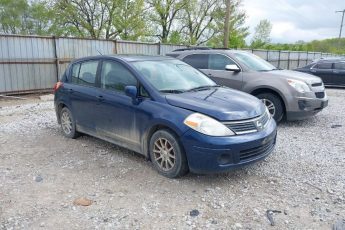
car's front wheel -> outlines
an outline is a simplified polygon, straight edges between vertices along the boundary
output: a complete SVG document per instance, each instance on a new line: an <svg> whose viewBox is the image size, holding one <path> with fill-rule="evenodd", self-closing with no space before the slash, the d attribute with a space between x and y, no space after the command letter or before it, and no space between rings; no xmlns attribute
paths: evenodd
<svg viewBox="0 0 345 230"><path fill-rule="evenodd" d="M61 128L63 132L64 136L68 137L69 138L76 138L80 135L79 134L76 130L76 124L73 116L70 110L66 107L65 107L61 109L60 114L60 118Z"/></svg>
<svg viewBox="0 0 345 230"><path fill-rule="evenodd" d="M264 103L271 115L275 120L276 122L280 122L282 119L284 115L283 103L279 97L271 93L262 93L255 96L258 98Z"/></svg>
<svg viewBox="0 0 345 230"><path fill-rule="evenodd" d="M174 133L168 130L157 130L152 136L150 140L149 149L150 157L154 167L161 174L165 176L170 178L174 178L179 177L185 175L188 171L188 166L186 157L184 152L179 143L177 138Z"/></svg>

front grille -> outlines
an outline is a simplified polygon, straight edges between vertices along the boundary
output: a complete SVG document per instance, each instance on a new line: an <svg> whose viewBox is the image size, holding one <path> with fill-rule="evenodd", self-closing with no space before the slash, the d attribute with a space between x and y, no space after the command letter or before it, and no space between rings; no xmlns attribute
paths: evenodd
<svg viewBox="0 0 345 230"><path fill-rule="evenodd" d="M322 82L318 83L316 83L312 84L312 87L317 87L322 86Z"/></svg>
<svg viewBox="0 0 345 230"><path fill-rule="evenodd" d="M259 117L253 119L240 121L228 122L223 123L236 134L243 134L256 132L260 131L265 128L269 120L271 115L266 111L264 114Z"/></svg>
<svg viewBox="0 0 345 230"><path fill-rule="evenodd" d="M271 140L271 141L258 147L253 148L241 151L240 152L240 161L245 161L249 159L258 157L258 156L267 154L269 152L273 149L274 145L274 140Z"/></svg>
<svg viewBox="0 0 345 230"><path fill-rule="evenodd" d="M324 98L325 96L325 92L315 92L316 97L319 98Z"/></svg>

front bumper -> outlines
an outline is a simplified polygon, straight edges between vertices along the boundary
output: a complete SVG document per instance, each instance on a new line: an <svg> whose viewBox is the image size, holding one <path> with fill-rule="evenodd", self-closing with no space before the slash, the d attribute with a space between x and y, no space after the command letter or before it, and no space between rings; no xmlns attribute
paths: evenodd
<svg viewBox="0 0 345 230"><path fill-rule="evenodd" d="M287 120L300 120L308 118L316 114L326 107L328 106L328 98L326 94L324 98L318 98L300 97L296 97L290 101L293 101L290 105L290 109L286 111L286 116Z"/></svg>
<svg viewBox="0 0 345 230"><path fill-rule="evenodd" d="M259 132L249 134L226 137L214 137L205 135L192 130L190 130L184 134L181 140L185 150L189 166L191 172L198 173L214 173L227 171L247 165L263 159L269 155L273 150L275 145L277 133L275 120L271 118L265 129Z"/></svg>

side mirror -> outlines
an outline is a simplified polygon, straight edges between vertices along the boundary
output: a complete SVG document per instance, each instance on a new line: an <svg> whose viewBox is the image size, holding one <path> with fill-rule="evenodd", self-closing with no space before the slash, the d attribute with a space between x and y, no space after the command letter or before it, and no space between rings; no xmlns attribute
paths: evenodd
<svg viewBox="0 0 345 230"><path fill-rule="evenodd" d="M136 100L137 99L138 91L136 86L126 86L124 90L125 91L125 95L126 95L134 100Z"/></svg>
<svg viewBox="0 0 345 230"><path fill-rule="evenodd" d="M235 64L229 64L231 65L226 65L225 68L226 70L236 72L240 72L241 71L239 67Z"/></svg>

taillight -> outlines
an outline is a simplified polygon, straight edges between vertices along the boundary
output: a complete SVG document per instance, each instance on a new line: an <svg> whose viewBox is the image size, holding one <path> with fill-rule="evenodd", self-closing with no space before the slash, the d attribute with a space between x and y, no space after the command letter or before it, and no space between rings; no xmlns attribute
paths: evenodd
<svg viewBox="0 0 345 230"><path fill-rule="evenodd" d="M54 86L53 91L54 89L54 93L61 87L63 86L63 82L59 82L61 81L57 82Z"/></svg>

